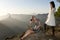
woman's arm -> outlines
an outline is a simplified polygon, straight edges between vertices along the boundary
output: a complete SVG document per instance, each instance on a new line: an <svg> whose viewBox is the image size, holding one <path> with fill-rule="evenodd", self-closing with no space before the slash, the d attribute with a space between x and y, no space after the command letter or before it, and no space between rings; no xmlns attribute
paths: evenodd
<svg viewBox="0 0 60 40"><path fill-rule="evenodd" d="M35 26L34 29L39 29L41 25L39 21L38 25Z"/></svg>
<svg viewBox="0 0 60 40"><path fill-rule="evenodd" d="M33 29L31 27L32 21L30 19L28 27L30 29Z"/></svg>
<svg viewBox="0 0 60 40"><path fill-rule="evenodd" d="M53 8L52 11L54 14L56 12L56 8Z"/></svg>
<svg viewBox="0 0 60 40"><path fill-rule="evenodd" d="M40 21L36 29L40 28L41 24L40 23Z"/></svg>

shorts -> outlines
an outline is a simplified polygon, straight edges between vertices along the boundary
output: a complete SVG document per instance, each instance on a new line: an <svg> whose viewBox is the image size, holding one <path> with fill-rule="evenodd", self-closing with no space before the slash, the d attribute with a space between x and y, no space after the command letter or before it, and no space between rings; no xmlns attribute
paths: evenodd
<svg viewBox="0 0 60 40"><path fill-rule="evenodd" d="M32 30L36 33L40 31L40 27L39 29L34 29Z"/></svg>

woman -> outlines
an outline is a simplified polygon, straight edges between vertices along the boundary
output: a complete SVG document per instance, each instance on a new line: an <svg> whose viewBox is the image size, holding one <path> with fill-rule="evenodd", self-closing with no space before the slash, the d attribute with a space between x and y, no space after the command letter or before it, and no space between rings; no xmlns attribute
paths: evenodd
<svg viewBox="0 0 60 40"><path fill-rule="evenodd" d="M50 9L47 20L46 21L44 25L44 28L46 32L46 28L47 24L49 26L51 26L53 35L56 35L54 34L55 30L54 27L56 26L55 19L55 18L54 14L56 9L55 10L55 5L54 1L51 1L50 4Z"/></svg>
<svg viewBox="0 0 60 40"><path fill-rule="evenodd" d="M40 24L39 20L36 18L34 17L36 16L32 16L32 19L30 21L30 27L21 38L21 40L22 40L28 36L29 35L33 33L39 32Z"/></svg>

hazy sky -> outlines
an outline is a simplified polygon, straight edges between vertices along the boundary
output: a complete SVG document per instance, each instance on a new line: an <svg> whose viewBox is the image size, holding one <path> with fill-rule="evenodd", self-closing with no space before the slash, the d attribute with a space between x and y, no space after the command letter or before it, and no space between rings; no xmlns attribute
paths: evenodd
<svg viewBox="0 0 60 40"><path fill-rule="evenodd" d="M34 14L37 13L35 14L40 13L48 13L49 7L49 2L53 0L0 0L0 15L4 15L8 13L15 14ZM56 5L56 7L57 9L60 4L55 0L54 1Z"/></svg>

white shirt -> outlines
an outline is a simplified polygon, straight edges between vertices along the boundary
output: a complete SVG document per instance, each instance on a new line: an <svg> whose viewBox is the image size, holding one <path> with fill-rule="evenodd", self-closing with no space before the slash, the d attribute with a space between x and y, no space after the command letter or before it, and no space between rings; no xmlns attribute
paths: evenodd
<svg viewBox="0 0 60 40"><path fill-rule="evenodd" d="M51 11L51 8L48 15L48 17L45 23L50 26L56 26L55 19L55 18L54 14L56 9L54 7Z"/></svg>

